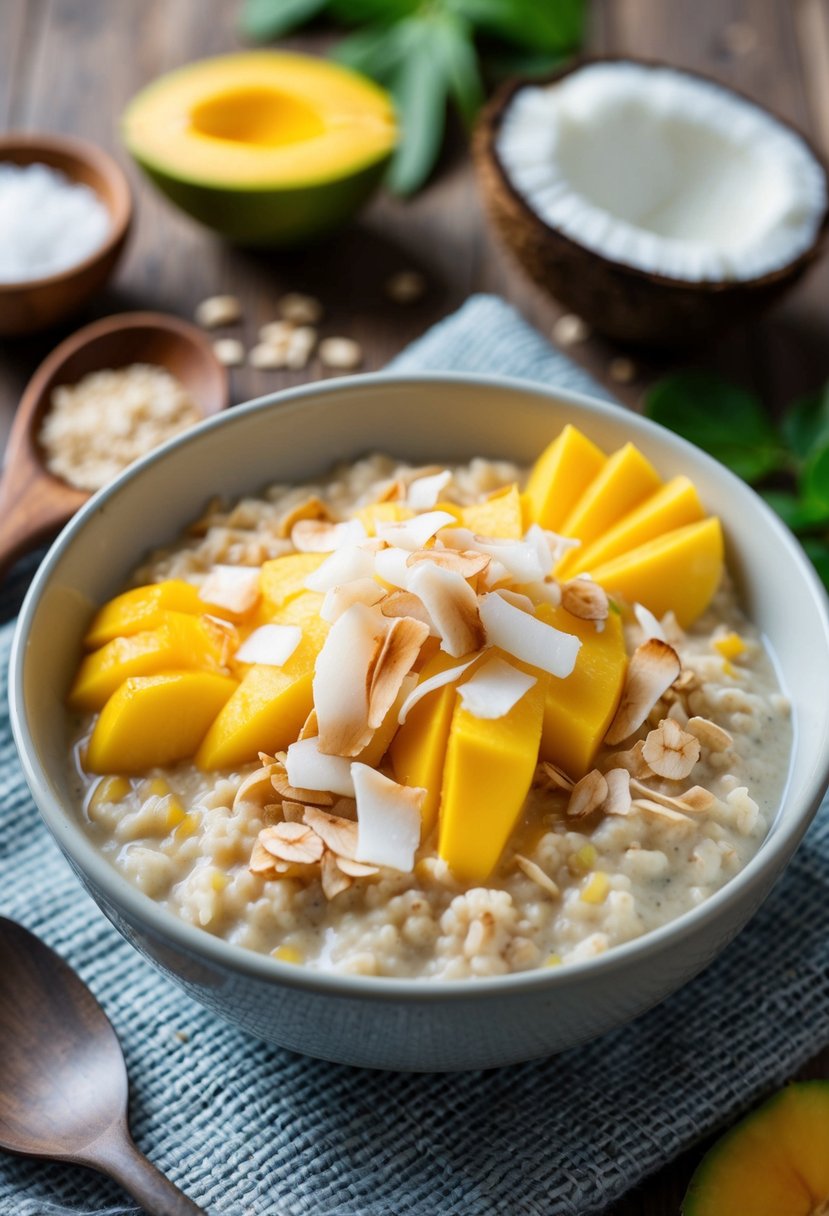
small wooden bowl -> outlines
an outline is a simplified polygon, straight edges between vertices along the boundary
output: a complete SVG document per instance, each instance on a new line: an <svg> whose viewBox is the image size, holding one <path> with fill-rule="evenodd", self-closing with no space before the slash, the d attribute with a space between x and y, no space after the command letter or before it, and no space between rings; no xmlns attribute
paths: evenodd
<svg viewBox="0 0 829 1216"><path fill-rule="evenodd" d="M46 328L77 308L81 303L102 286L114 269L127 239L133 212L132 199L126 176L114 160L95 145L72 138L48 134L12 134L0 135L0 160L21 165L43 163L92 188L107 208L110 216L110 232L102 245L87 257L69 268L49 276L12 283L0 282L0 335L24 334Z"/></svg>
<svg viewBox="0 0 829 1216"><path fill-rule="evenodd" d="M220 412L230 402L227 369L217 360L209 340L198 328L176 317L148 311L108 317L82 328L64 341L40 365L24 391L10 432L3 475L0 481L0 575L7 564L65 524L90 496L49 473L38 440L42 419L50 407L54 388L74 384L91 372L123 367L136 362L165 367L183 386L204 418Z"/></svg>

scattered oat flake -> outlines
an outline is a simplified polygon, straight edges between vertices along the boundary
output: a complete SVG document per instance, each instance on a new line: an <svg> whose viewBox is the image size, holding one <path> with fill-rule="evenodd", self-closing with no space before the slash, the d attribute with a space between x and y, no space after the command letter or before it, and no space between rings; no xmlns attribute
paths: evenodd
<svg viewBox="0 0 829 1216"><path fill-rule="evenodd" d="M572 673L581 644L579 637L561 631L509 604L498 593L488 593L480 598L480 612L488 644L497 646L520 660L560 678L564 678Z"/></svg>
<svg viewBox="0 0 829 1216"><path fill-rule="evenodd" d="M631 789L630 773L626 769L619 767L604 772L608 792L602 808L606 814L624 816L630 812L632 802L630 789Z"/></svg>
<svg viewBox="0 0 829 1216"><path fill-rule="evenodd" d="M302 631L298 626L289 625L267 624L256 629L249 635L235 653L234 657L238 662L280 667L284 665L295 651L302 638Z"/></svg>
<svg viewBox="0 0 829 1216"><path fill-rule="evenodd" d="M264 324L260 329L258 336L261 343L274 346L287 346L295 327L292 323L284 320Z"/></svg>
<svg viewBox="0 0 829 1216"><path fill-rule="evenodd" d="M242 616L255 605L259 598L260 571L258 567L253 567L226 565L216 565L210 571L198 591L199 598L206 603Z"/></svg>
<svg viewBox="0 0 829 1216"><path fill-rule="evenodd" d="M319 348L319 355L322 362L328 368L343 370L351 370L359 366L363 360L362 348L355 340L344 337L328 337L321 342Z"/></svg>
<svg viewBox="0 0 829 1216"><path fill-rule="evenodd" d="M693 825L693 821L691 817L681 812L675 810L651 798L637 797L632 801L632 807L656 818L669 821L677 825L682 825L686 827Z"/></svg>
<svg viewBox="0 0 829 1216"><path fill-rule="evenodd" d="M561 585L561 604L564 609L577 618L587 620L600 621L607 620L609 605L607 594L603 587L589 579L581 577Z"/></svg>
<svg viewBox="0 0 829 1216"><path fill-rule="evenodd" d="M654 706L679 675L681 670L680 660L675 650L667 643L651 637L637 648L630 660L620 703L610 727L605 736L605 742L613 746L630 737L643 723Z"/></svg>
<svg viewBox="0 0 829 1216"><path fill-rule="evenodd" d="M214 328L233 324L241 320L242 310L240 300L234 295L226 294L206 298L198 305L195 311L195 321L204 328Z"/></svg>
<svg viewBox="0 0 829 1216"><path fill-rule="evenodd" d="M299 326L293 330L287 341L285 352L285 358L286 366L292 370L302 370L307 366L317 340L317 330L310 326Z"/></svg>
<svg viewBox="0 0 829 1216"><path fill-rule="evenodd" d="M716 800L713 794L702 786L697 785L692 787L681 795L678 800L683 807L693 811L700 812L706 811L713 805Z"/></svg>
<svg viewBox="0 0 829 1216"><path fill-rule="evenodd" d="M566 348L586 340L590 334L590 328L582 318L573 313L566 313L557 319L552 328L552 336L555 343L561 347Z"/></svg>
<svg viewBox="0 0 829 1216"><path fill-rule="evenodd" d="M258 839L254 844L248 866L250 872L265 878L275 878L279 875L275 863L276 859L267 851Z"/></svg>
<svg viewBox="0 0 829 1216"><path fill-rule="evenodd" d="M243 344L240 340L233 338L220 338L213 343L213 351L217 359L225 366L233 367L241 365L245 359L245 349Z"/></svg>
<svg viewBox="0 0 829 1216"><path fill-rule="evenodd" d="M608 785L605 775L594 768L578 781L573 787L567 807L567 815L572 818L580 818L585 817L593 813L601 807L608 795Z"/></svg>
<svg viewBox="0 0 829 1216"><path fill-rule="evenodd" d="M321 884L324 896L330 901L352 885L352 879L344 873L338 864L334 854L326 850L322 858L320 874Z"/></svg>
<svg viewBox="0 0 829 1216"><path fill-rule="evenodd" d="M336 863L339 869L346 875L353 878L358 877L366 877L374 875L379 872L379 867L354 860L350 858L341 856L337 856Z"/></svg>
<svg viewBox="0 0 829 1216"><path fill-rule="evenodd" d="M703 717L695 716L689 719L686 725L686 730L696 737L702 745L712 752L721 752L733 747L734 740L730 733L722 727L710 720Z"/></svg>
<svg viewBox="0 0 829 1216"><path fill-rule="evenodd" d="M302 864L312 864L319 861L322 857L324 847L322 839L305 823L283 822L265 828L259 833L258 841L266 851L279 860Z"/></svg>
<svg viewBox="0 0 829 1216"><path fill-rule="evenodd" d="M642 754L652 771L657 775L669 780L684 780L690 773L700 757L701 748L699 740L694 736L684 731L673 718L665 718L659 723L658 727L650 732L645 739Z"/></svg>
<svg viewBox="0 0 829 1216"><path fill-rule="evenodd" d="M332 853L348 859L354 859L356 851L358 831L357 822L311 807L305 807L303 817L306 824L313 829Z"/></svg>
<svg viewBox="0 0 829 1216"><path fill-rule="evenodd" d="M282 818L285 822L298 823L304 822L304 815L307 808L300 802L284 800L281 805Z"/></svg>
<svg viewBox="0 0 829 1216"><path fill-rule="evenodd" d="M574 783L572 779L560 768L548 761L542 761L539 767L540 773L544 781L550 786L554 788L569 792L573 789Z"/></svg>
<svg viewBox="0 0 829 1216"><path fill-rule="evenodd" d="M248 362L251 367L260 370L273 370L282 369L287 366L287 351L284 347L263 343L258 343L248 353Z"/></svg>
<svg viewBox="0 0 829 1216"><path fill-rule="evenodd" d="M631 359L621 356L611 360L608 366L608 373L610 378L617 383L630 383L636 378L638 371L635 363Z"/></svg>
<svg viewBox="0 0 829 1216"><path fill-rule="evenodd" d="M243 802L247 801L264 805L265 799L272 797L273 789L271 780L274 764L266 764L247 776L240 784L235 795L233 805L234 810Z"/></svg>
<svg viewBox="0 0 829 1216"><path fill-rule="evenodd" d="M536 677L531 676L499 658L493 657L484 662L468 680L459 685L458 693L464 708L475 717L482 719L496 719L506 716L537 681Z"/></svg>
<svg viewBox="0 0 829 1216"><path fill-rule="evenodd" d="M427 282L425 276L416 270L401 270L389 276L385 281L384 288L386 296L396 303L403 304L413 303L423 298L427 290Z"/></svg>
<svg viewBox="0 0 829 1216"><path fill-rule="evenodd" d="M317 298L307 294L294 292L284 294L278 301L277 310L283 319L295 325L315 325L321 321L324 314L323 304Z"/></svg>
<svg viewBox="0 0 829 1216"><path fill-rule="evenodd" d="M517 867L530 879L554 898L559 898L560 890L554 881L539 865L530 859L520 854L515 854L514 861Z"/></svg>
<svg viewBox="0 0 829 1216"><path fill-rule="evenodd" d="M427 792L422 789L399 785L369 766L356 762L350 765L357 804L358 828L358 846L355 860L386 866L404 872L412 871L421 831L421 806Z"/></svg>

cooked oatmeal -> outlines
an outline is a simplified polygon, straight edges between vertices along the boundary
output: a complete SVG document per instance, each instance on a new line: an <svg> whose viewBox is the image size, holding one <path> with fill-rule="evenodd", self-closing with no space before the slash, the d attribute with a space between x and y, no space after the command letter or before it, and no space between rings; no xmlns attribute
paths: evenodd
<svg viewBox="0 0 829 1216"><path fill-rule="evenodd" d="M461 881L438 854L435 830L420 843L410 871L355 858L355 798L334 790L326 800L288 786L283 759L272 755L222 771L202 771L190 760L159 766L133 777L88 775L82 764L97 715L84 713L76 722L73 772L85 826L99 849L126 879L184 920L243 947L311 968L369 975L454 978L490 976L583 960L647 932L706 900L748 862L763 840L782 793L791 747L790 711L756 628L743 616L726 575L707 610L684 630L670 612L657 621L648 611L623 609L627 654L667 660L667 673L653 702L635 701L645 720L614 744L603 742L585 777L576 784L553 763L539 761L519 820L493 872L482 882ZM228 508L214 503L183 540L151 557L132 580L136 587L176 579L200 586L224 567L252 567L294 552L291 529L300 521L348 520L359 506L406 491L414 471L374 456L340 470L319 486L277 487ZM440 496L462 507L524 477L508 463L475 460L462 469L418 471L422 480L443 475ZM571 593L587 617L604 594L583 578ZM328 833L336 828L352 843L329 847ZM631 691L632 659L618 718ZM387 756L377 762L382 773L394 776ZM593 629L606 628L600 602ZM306 509L316 499L325 511Z"/></svg>

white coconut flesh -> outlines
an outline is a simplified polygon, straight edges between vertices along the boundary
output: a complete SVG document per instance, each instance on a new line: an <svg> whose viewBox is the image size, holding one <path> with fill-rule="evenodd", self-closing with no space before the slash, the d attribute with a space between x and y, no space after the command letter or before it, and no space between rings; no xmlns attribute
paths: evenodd
<svg viewBox="0 0 829 1216"><path fill-rule="evenodd" d="M549 85L521 87L507 105L496 140L496 155L511 186L546 224L607 259L669 278L697 282L754 279L789 265L814 244L827 204L825 174L803 140L759 107L710 82L670 69L627 63L599 63L586 66Z"/></svg>

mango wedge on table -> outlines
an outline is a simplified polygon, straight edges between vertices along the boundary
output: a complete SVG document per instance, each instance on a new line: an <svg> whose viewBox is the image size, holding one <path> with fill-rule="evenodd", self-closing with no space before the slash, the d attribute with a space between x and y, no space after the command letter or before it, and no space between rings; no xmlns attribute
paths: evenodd
<svg viewBox="0 0 829 1216"><path fill-rule="evenodd" d="M539 758L553 763L578 781L591 767L618 705L625 679L627 660L622 619L618 612L611 611L600 632L595 622L578 619L562 608L542 605L536 610L538 618L560 630L578 636L582 642L573 672L565 679L550 679L546 692Z"/></svg>
<svg viewBox="0 0 829 1216"><path fill-rule="evenodd" d="M661 487L661 479L651 464L633 444L628 443L609 457L596 476L587 487L563 522L560 530L564 536L578 537L585 546L602 535L620 518Z"/></svg>
<svg viewBox="0 0 829 1216"><path fill-rule="evenodd" d="M442 782L438 853L459 879L472 883L483 883L494 868L519 817L536 768L549 677L544 673L511 660L513 664L538 679L505 716L497 719L478 719L457 700L452 717Z"/></svg>
<svg viewBox="0 0 829 1216"><path fill-rule="evenodd" d="M262 598L258 611L262 623L271 622L273 617L285 604L305 591L305 580L326 560L328 553L307 552L290 554L266 561L262 566L260 578L260 587Z"/></svg>
<svg viewBox="0 0 829 1216"><path fill-rule="evenodd" d="M571 551L561 562L555 572L561 577L570 578L579 573L588 571L665 533L703 519L705 513L693 483L683 474L668 482L638 506L631 510L593 542Z"/></svg>
<svg viewBox="0 0 829 1216"><path fill-rule="evenodd" d="M462 508L460 512L460 524L479 535L513 539L520 539L524 534L522 502L517 486L513 485L492 495L480 503L474 503Z"/></svg>
<svg viewBox="0 0 829 1216"><path fill-rule="evenodd" d="M312 684L315 660L324 642L329 626L319 615L323 596L307 591L289 601L275 618L275 623L300 625L303 637L293 654L282 667L254 665L247 669L238 687L215 719L196 755L196 765L203 770L231 768L256 760L259 751L273 752L287 748L294 741L313 706Z"/></svg>
<svg viewBox="0 0 829 1216"><path fill-rule="evenodd" d="M606 461L604 453L572 425L568 424L537 459L530 473L524 496L530 522L535 522L547 529L559 532L564 521L588 486L599 473Z"/></svg>
<svg viewBox="0 0 829 1216"><path fill-rule="evenodd" d="M125 592L106 603L95 616L84 639L84 647L89 650L96 649L120 636L129 636L138 632L154 629L163 623L164 614L169 611L198 615L208 613L222 617L228 615L220 608L209 605L199 597L198 588L184 580L175 579L140 587Z"/></svg>
<svg viewBox="0 0 829 1216"><path fill-rule="evenodd" d="M629 603L640 602L658 617L673 609L680 626L687 627L703 612L710 602L722 577L724 548L721 525L717 516L709 518L665 534L591 570L593 579L611 593L616 593Z"/></svg>
<svg viewBox="0 0 829 1216"><path fill-rule="evenodd" d="M127 678L108 700L97 720L87 750L86 766L89 771L99 773L141 773L153 767L176 762L194 754L213 720L237 688L236 681L227 676L204 672L174 672L160 675Z"/></svg>
<svg viewBox="0 0 829 1216"><path fill-rule="evenodd" d="M139 632L127 637L117 637L83 659L69 694L70 708L84 711L100 709L123 681L131 677L152 675L173 670L201 669L208 671L222 671L228 653L235 645L235 631L231 625L224 626L208 617L170 611L161 614L161 622L157 628Z"/></svg>

